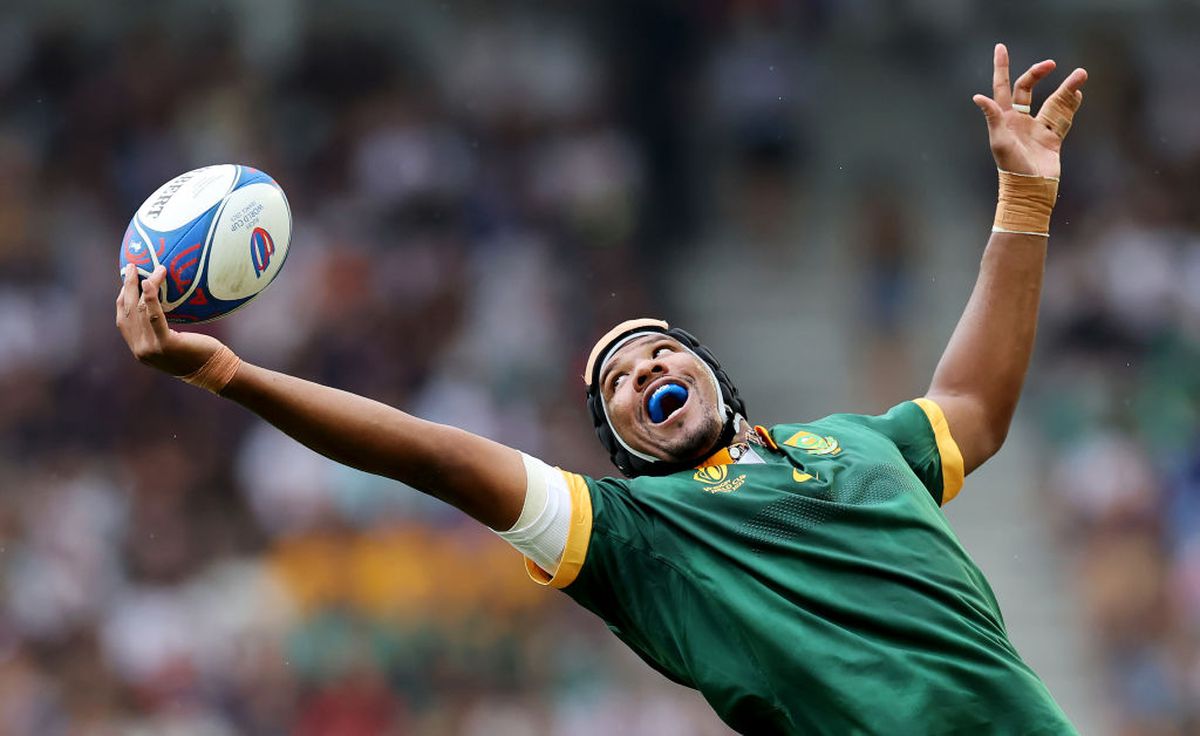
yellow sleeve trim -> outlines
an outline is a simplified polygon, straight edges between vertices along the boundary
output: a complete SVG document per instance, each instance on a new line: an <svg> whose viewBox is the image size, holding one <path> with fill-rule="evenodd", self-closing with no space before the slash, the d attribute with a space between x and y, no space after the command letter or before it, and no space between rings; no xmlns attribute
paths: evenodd
<svg viewBox="0 0 1200 736"><path fill-rule="evenodd" d="M585 480L577 474L559 470L566 479L572 503L571 522L563 554L553 575L548 574L529 558L525 558L525 565L530 578L540 585L546 585L559 589L565 588L575 580L585 561L592 529L592 508L590 496Z"/></svg>
<svg viewBox="0 0 1200 736"><path fill-rule="evenodd" d="M962 487L964 479L964 462L960 451L952 435L947 421L939 405L928 398L918 398L913 401L923 410L934 432L941 461L943 484L941 505L944 505L956 497Z"/></svg>

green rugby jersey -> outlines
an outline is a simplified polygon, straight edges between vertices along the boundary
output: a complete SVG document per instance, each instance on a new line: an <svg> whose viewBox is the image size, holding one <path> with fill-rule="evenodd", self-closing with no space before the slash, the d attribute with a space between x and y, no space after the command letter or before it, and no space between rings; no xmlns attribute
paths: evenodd
<svg viewBox="0 0 1200 736"><path fill-rule="evenodd" d="M765 463L733 462L727 451L698 469L661 477L592 479L566 472L573 502L571 530L562 560L551 576L526 560L533 579L558 588L603 619L614 633L653 667L676 682L698 689L729 726L748 734L1056 734L1076 732L1046 689L1009 642L997 602L985 578L957 540L938 506L961 488L964 464L939 406L919 398L877 416L838 414L810 423L757 428L767 445L754 452Z"/></svg>

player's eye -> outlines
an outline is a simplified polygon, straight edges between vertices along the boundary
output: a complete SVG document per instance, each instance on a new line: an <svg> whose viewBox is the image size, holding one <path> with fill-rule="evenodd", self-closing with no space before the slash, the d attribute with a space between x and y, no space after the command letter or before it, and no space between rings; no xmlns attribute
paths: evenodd
<svg viewBox="0 0 1200 736"><path fill-rule="evenodd" d="M661 354L666 353L670 353L675 352L668 346L663 345L656 348L653 353L653 358L658 358Z"/></svg>
<svg viewBox="0 0 1200 736"><path fill-rule="evenodd" d="M625 373L620 373L613 377L610 381L611 390L615 391L619 387L626 375Z"/></svg>

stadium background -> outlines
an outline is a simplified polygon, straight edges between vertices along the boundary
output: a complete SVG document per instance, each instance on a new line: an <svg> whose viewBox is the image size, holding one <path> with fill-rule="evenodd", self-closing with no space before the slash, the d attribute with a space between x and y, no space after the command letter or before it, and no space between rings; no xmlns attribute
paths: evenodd
<svg viewBox="0 0 1200 736"><path fill-rule="evenodd" d="M585 612L525 581L516 553L458 514L407 490L324 462L241 411L135 364L111 325L118 241L133 208L164 179L201 164L231 161L261 166L285 186L297 218L289 266L262 300L212 329L247 358L492 436L567 468L608 472L584 411L578 373L591 338L627 315L660 314L699 333L731 369L757 422L796 420L839 410L876 411L921 392L969 291L990 221L995 185L983 122L969 95L989 89L992 42L1008 41L1016 70L1052 55L1062 66L1037 99L1077 64L1091 71L1085 106L1067 145L1037 353L1019 417L1004 452L971 480L947 513L994 583L1018 645L1084 733L1137 735L1200 733L1200 82L1200 5L1139 0L1041 2L630 0L562 3L251 0L117 4L58 0L4 3L0 26L0 733L112 733L725 734L701 699L654 676Z"/></svg>

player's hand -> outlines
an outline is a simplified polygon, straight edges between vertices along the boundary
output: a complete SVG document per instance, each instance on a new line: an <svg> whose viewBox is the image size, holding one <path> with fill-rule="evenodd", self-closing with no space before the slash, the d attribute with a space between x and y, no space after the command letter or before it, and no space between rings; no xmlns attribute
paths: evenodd
<svg viewBox="0 0 1200 736"><path fill-rule="evenodd" d="M1010 87L1008 51L1003 44L997 44L994 51L993 97L977 94L972 99L986 117L991 148L997 165L1000 169L1016 173L1058 178L1060 174L1060 148L1082 99L1081 88L1087 80L1087 71L1081 68L1075 69L1037 110L1036 115L1017 109L1013 105L1032 106L1034 85L1053 71L1056 65L1053 60L1040 61L1032 66Z"/></svg>
<svg viewBox="0 0 1200 736"><path fill-rule="evenodd" d="M161 265L139 285L136 268L128 264L124 276L124 282L116 300L116 325L132 353L139 361L175 376L190 374L199 368L222 346L218 340L208 335L178 332L169 328L159 298L159 289L166 275L166 269Z"/></svg>

